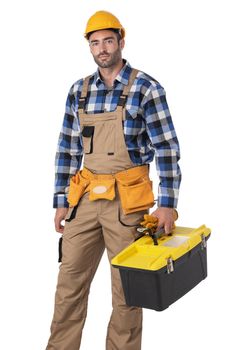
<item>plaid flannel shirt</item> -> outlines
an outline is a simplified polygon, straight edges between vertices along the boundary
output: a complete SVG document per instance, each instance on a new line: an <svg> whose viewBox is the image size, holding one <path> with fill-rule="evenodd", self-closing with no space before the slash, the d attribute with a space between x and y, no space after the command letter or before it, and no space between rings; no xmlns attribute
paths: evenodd
<svg viewBox="0 0 233 350"><path fill-rule="evenodd" d="M149 164L155 158L157 172L159 177L158 200L158 206L176 208L181 177L181 173L178 163L180 157L179 152L179 145L167 102L164 88L154 79L145 73L139 71L132 87L126 103L126 115L123 128L126 146L132 161L135 165ZM57 150L55 160L55 187L53 205L54 208L63 207L68 207L67 196L67 190L69 186L69 179L81 168L83 153L83 146L78 114L78 101L82 91L83 79L80 79L72 85L69 91L66 103L66 108L62 128L59 137ZM86 107L86 113L99 113L107 111L112 111L116 109L118 100L123 90L124 85L127 85L132 68L128 62L124 61L124 66L115 79L112 90L107 89L99 74L98 70L90 77Z"/></svg>

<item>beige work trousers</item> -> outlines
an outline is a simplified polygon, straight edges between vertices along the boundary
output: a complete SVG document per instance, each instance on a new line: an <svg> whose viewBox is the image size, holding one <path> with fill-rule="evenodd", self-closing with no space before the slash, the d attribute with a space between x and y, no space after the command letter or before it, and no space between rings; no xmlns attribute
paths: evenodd
<svg viewBox="0 0 233 350"><path fill-rule="evenodd" d="M93 201L88 200L89 193L85 193L79 203L75 217L70 222L66 222L63 236L62 253L62 261L60 268L56 293L55 298L55 308L53 320L51 326L51 334L46 350L76 350L80 349L81 336L87 312L88 296L91 282L93 278L105 248L106 246L109 261L124 248L133 242L137 235L136 231L136 227L142 219L147 210L124 215L122 210L118 192L116 190L116 197L112 201L104 199ZM126 305L120 277L119 270L111 266L112 294L112 313L108 327L106 341L106 350L141 350L142 317L142 308L130 307ZM70 208L66 218L68 218L72 209ZM103 293L107 292L104 284Z"/></svg>

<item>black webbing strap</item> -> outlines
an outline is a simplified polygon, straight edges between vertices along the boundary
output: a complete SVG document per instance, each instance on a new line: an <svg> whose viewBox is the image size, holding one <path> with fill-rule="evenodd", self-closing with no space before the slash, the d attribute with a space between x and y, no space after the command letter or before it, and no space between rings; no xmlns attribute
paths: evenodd
<svg viewBox="0 0 233 350"><path fill-rule="evenodd" d="M62 235L59 239L58 246L58 262L61 262L62 260L62 242L63 238Z"/></svg>

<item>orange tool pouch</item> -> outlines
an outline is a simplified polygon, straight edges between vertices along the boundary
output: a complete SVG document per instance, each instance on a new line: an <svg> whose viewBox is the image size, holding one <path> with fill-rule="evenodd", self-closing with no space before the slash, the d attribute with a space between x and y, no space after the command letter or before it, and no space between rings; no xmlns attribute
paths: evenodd
<svg viewBox="0 0 233 350"><path fill-rule="evenodd" d="M82 175L82 171L79 171L71 178L70 183L69 190L67 200L70 206L71 207L76 206L78 203L80 199L86 190L87 186L89 185L90 181L88 178L84 178Z"/></svg>
<svg viewBox="0 0 233 350"><path fill-rule="evenodd" d="M85 192L89 192L89 200L94 201L100 199L104 199L113 200L115 197L115 184L116 182L121 202L123 213L125 214L131 213L153 207L154 203L154 197L153 193L152 182L149 177L148 165L139 166L124 170L114 174L94 174L85 168L82 170L77 172L77 174L71 178L68 199L70 206L74 206L77 205L81 197Z"/></svg>
<svg viewBox="0 0 233 350"><path fill-rule="evenodd" d="M104 199L113 200L115 197L115 178L111 178L113 179L105 179L107 180L101 179L95 179L91 180L90 185L90 189L89 200L92 201L99 199Z"/></svg>
<svg viewBox="0 0 233 350"><path fill-rule="evenodd" d="M154 205L154 199L152 182L149 177L149 172L147 166L140 166L116 174L117 184L122 206L123 212L126 214L146 209L148 209Z"/></svg>

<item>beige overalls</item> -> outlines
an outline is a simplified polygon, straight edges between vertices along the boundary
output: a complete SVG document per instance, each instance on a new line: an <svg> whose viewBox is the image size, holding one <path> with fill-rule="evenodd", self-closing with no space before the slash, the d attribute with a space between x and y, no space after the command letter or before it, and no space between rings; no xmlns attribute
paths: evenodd
<svg viewBox="0 0 233 350"><path fill-rule="evenodd" d="M80 346L82 330L85 322L90 285L105 248L106 247L109 261L124 248L133 242L136 236L136 227L143 218L144 213L149 213L147 209L124 215L119 197L117 187L114 200L102 199L89 201L89 191L83 194L77 207L69 209L66 219L62 247L62 257L55 299L55 308L53 320L51 326L51 334L46 350L78 350ZM123 132L124 108L124 101L127 97L137 73L134 69L129 80L129 84L125 86L116 110L112 112L106 112L98 114L86 114L83 110L83 102L87 95L89 76L85 79L80 100L79 118L82 132L82 137L84 148L84 167L94 174L113 174L123 170L122 175L127 176L127 170L137 166L131 162L126 146ZM111 267L112 285L112 313L108 327L106 345L106 350L141 350L142 312L141 308L129 307L125 304L125 300L118 269ZM106 292L104 284L102 292Z"/></svg>

